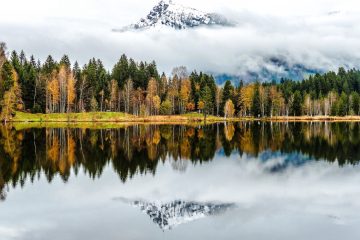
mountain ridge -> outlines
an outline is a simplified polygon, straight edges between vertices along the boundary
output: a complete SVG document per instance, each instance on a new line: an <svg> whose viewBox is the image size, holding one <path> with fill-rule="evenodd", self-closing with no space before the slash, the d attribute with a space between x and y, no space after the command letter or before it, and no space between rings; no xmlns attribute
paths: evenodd
<svg viewBox="0 0 360 240"><path fill-rule="evenodd" d="M125 32L131 30L142 30L147 29L152 27L165 26L178 30L193 28L201 26L230 26L232 25L229 20L225 19L227 18L217 13L208 13L189 7L174 3L172 0L162 0L156 5L155 5L148 15L144 18L141 18L138 22L124 27L120 29L114 29L113 31Z"/></svg>

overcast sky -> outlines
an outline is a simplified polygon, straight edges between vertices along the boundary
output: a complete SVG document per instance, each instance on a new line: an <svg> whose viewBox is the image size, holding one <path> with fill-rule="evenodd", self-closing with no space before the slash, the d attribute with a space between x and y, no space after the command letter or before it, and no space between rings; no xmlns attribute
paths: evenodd
<svg viewBox="0 0 360 240"><path fill-rule="evenodd" d="M119 28L137 21L140 17L145 17L158 0L104 0L100 1L90 0L10 0L12 1L0 0L2 12L0 16L0 41L6 41L9 50L24 50L28 55L33 54L42 60L50 53L57 59L67 53L73 61L77 60L82 64L86 63L90 57L101 58L109 70L123 52L137 60L156 60L161 71L169 72L173 66L184 65L189 68L219 73L240 74L250 69L256 70L266 65L265 57L281 56L291 63L301 63L308 67L324 69L335 69L340 66L353 67L360 67L360 3L355 0L303 0L299 1L277 0L208 0L204 1L174 0L174 2L209 12L221 13L238 22L237 26L230 28L205 29L203 28L180 31L170 29L158 31L154 30L138 32L117 33L110 30L114 28Z"/></svg>

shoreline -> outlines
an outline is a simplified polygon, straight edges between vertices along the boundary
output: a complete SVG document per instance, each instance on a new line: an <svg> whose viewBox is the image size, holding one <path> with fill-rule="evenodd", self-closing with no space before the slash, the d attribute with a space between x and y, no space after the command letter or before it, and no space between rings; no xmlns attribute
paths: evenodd
<svg viewBox="0 0 360 240"><path fill-rule="evenodd" d="M90 124L104 124L108 123L129 125L138 124L201 124L227 122L254 121L273 122L360 122L360 116L282 116L258 118L250 117L239 117L227 118L208 115L205 121L203 114L193 113L178 115L165 115L147 116L143 117L119 112L100 112L78 113L62 113L40 114L25 113L21 112L16 112L15 116L7 122L10 124L17 123L58 123L79 124L83 123Z"/></svg>

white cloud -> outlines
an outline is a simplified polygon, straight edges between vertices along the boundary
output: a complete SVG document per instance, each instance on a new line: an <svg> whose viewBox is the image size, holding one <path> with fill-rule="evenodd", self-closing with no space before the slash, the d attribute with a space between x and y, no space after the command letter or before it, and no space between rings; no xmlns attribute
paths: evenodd
<svg viewBox="0 0 360 240"><path fill-rule="evenodd" d="M103 1L69 1L53 1L37 0L33 2L16 0L1 3L7 9L15 9L0 15L0 40L6 41L10 49L24 49L27 54L33 54L43 60L49 53L58 58L65 53L70 55L73 61L77 58L83 65L91 57L102 58L109 70L123 52L138 60L156 60L160 69L169 73L172 67L178 65L186 65L190 69L232 74L242 74L247 71L260 69L265 66L272 68L265 61L268 57L281 56L291 63L300 63L307 67L328 70L334 70L340 66L359 67L360 51L360 28L357 24L360 20L357 10L360 3L351 0L339 1L328 0L312 1L308 0L293 2L283 0L267 1L256 0L252 1L239 0L211 1L201 1L177 0L177 2L206 11L218 11L236 20L240 25L233 28L195 29L180 31L169 29L154 30L140 32L120 33L111 32L111 29L127 25L146 15L157 1L117 1L113 0ZM284 70L280 68L272 70L279 72Z"/></svg>

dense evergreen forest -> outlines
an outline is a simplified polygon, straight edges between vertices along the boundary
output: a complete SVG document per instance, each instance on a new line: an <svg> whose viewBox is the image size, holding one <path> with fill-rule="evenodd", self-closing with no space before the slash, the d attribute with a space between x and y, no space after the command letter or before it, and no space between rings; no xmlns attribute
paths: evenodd
<svg viewBox="0 0 360 240"><path fill-rule="evenodd" d="M317 74L302 81L295 81L288 79L283 79L279 82L263 83L258 82L245 84L241 81L238 86L234 86L228 80L223 87L217 86L213 77L205 73L193 71L189 74L185 67L175 67L170 77L159 73L155 62L137 62L125 55L121 56L110 72L103 66L102 60L93 58L81 68L76 61L72 64L68 56L64 55L58 63L49 55L43 64L33 56L27 57L23 51L18 54L15 50L8 54L5 43L0 43L0 107L2 120L8 120L18 111L23 111L35 113L62 113L99 111L124 112L140 116L182 114L188 112L200 112L206 114L229 117L240 116L251 116L262 117L267 116L336 115L340 116L360 114L360 71L353 69L347 71L343 68L339 68L338 72L329 72L321 75Z"/></svg>

